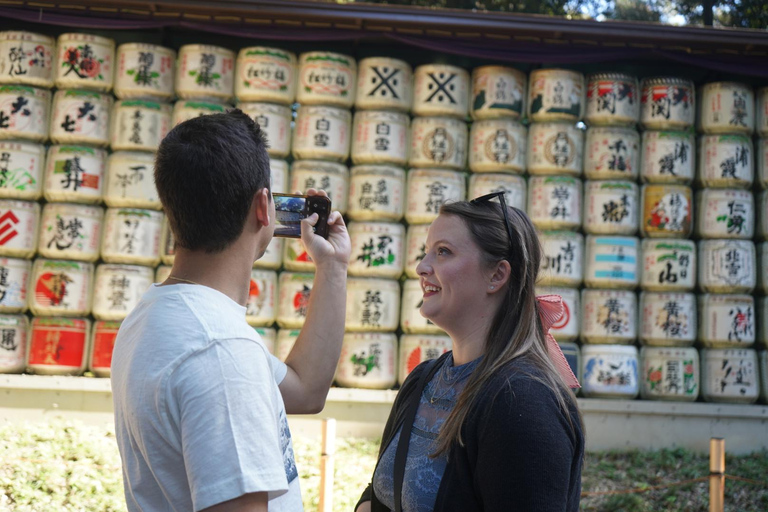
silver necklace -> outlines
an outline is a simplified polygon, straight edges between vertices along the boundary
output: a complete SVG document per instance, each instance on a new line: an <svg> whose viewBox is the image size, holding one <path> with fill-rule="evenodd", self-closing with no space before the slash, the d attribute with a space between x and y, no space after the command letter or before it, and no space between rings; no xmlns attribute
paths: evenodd
<svg viewBox="0 0 768 512"><path fill-rule="evenodd" d="M448 383L445 375L447 372L446 368L449 368L447 360L439 371L437 381L434 386L432 396L429 400L430 404L434 404L438 401L446 397L450 393L453 388L453 385ZM461 382L463 379L476 365L471 362L466 364L466 365L456 377L452 379L455 383ZM446 390L439 396L435 396L435 391L441 388L444 380L446 380L445 384ZM453 360L451 357L451 363Z"/></svg>

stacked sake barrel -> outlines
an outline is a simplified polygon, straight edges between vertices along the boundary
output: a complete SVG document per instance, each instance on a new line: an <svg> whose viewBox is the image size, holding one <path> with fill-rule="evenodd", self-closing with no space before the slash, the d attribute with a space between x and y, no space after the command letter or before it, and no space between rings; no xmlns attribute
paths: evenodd
<svg viewBox="0 0 768 512"><path fill-rule="evenodd" d="M641 396L646 399L695 401L700 393L699 356L693 347L697 332L696 297L693 293L696 280L696 246L690 239L692 234L693 202L694 140L691 131L694 119L694 88L692 83L683 79L666 77L653 77L642 80L640 95L640 121L642 129L640 177L642 181L640 231L643 237L641 256L638 260L639 282L641 289L638 317L641 350L639 375Z"/></svg>
<svg viewBox="0 0 768 512"><path fill-rule="evenodd" d="M290 156L293 112L292 106L296 98L297 57L293 53L277 48L256 46L241 49L237 57L234 82L237 107L254 119L267 139L271 173L271 191L281 193L293 192L288 183L289 167L287 160ZM275 352L277 333L273 326L278 316L278 306L287 323L300 326L303 322L312 281L311 275L295 282L307 282L307 290L292 288L295 296L304 298L295 302L300 305L288 312L292 301L284 299L279 290L287 292L289 288L278 287L278 270L283 262L284 239L274 238L261 258L254 263L250 283L248 300L246 306L246 321L255 328L270 351ZM289 240L290 250L297 254L293 259L297 265L310 265L305 252L298 242ZM278 353L283 360L290 350L286 337ZM279 279L291 278L290 273ZM293 314L300 315L295 318L287 318ZM284 335L292 331L285 330Z"/></svg>
<svg viewBox="0 0 768 512"><path fill-rule="evenodd" d="M756 91L756 156L757 182L761 190L758 194L757 223L757 254L758 258L757 289L761 296L757 300L758 332L757 346L760 350L758 354L760 370L761 396L763 403L768 403L768 316L766 312L768 308L768 262L768 87L764 87Z"/></svg>
<svg viewBox="0 0 768 512"><path fill-rule="evenodd" d="M538 230L543 252L538 293L562 295L565 307L564 316L550 331L560 344L576 375L580 374L579 348L575 343L579 336L580 287L583 281L584 236L577 232L582 224L582 167L584 140L583 131L576 125L582 120L585 111L584 78L580 73L562 69L539 69L531 72L527 90L527 114L529 123L526 156L526 165L529 175L526 211Z"/></svg>
<svg viewBox="0 0 768 512"><path fill-rule="evenodd" d="M27 32L0 32L0 118L0 323L2 330L0 357L0 372L17 373L26 369L30 323L24 313L28 308L28 301L34 294L29 292L29 283L33 265L32 261L37 249L41 209L37 201L42 195L45 166L45 144L48 140L52 89L56 76L56 50L54 38ZM67 361L74 359L73 366L83 365L86 337L86 325L78 325L82 330L71 350L65 354ZM44 364L52 356L42 346L32 353L35 363ZM34 326L39 333L44 327L39 322ZM45 335L38 341L45 342Z"/></svg>
<svg viewBox="0 0 768 512"><path fill-rule="evenodd" d="M702 375L702 396L708 401L749 403L756 401L759 395L758 357L755 348L757 311L752 293L756 286L756 274L759 263L753 240L755 232L755 202L751 189L754 179L754 156L751 138L755 123L753 90L748 85L732 82L707 83L700 88L697 127L700 134L696 181L699 188L696 197L696 234L699 238L699 288L702 293L699 297L699 335Z"/></svg>

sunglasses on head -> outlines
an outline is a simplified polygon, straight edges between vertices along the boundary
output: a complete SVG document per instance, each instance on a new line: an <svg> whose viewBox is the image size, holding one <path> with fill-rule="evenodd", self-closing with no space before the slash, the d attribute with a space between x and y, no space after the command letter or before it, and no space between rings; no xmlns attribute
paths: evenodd
<svg viewBox="0 0 768 512"><path fill-rule="evenodd" d="M507 205L505 199L505 192L500 191L481 196L470 201L471 204L478 204L492 201L494 199L498 198L498 202L500 203L506 230L508 234L510 245L510 251L513 238L512 230L508 216Z"/></svg>

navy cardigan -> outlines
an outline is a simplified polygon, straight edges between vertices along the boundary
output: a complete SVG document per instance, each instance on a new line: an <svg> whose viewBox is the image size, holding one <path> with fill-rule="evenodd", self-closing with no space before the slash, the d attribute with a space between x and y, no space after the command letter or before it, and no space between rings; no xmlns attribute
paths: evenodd
<svg viewBox="0 0 768 512"><path fill-rule="evenodd" d="M539 371L522 357L510 362L488 381L477 398L462 428L463 447L455 443L449 451L448 463L438 490L435 507L437 511L489 511L575 512L579 509L582 464L584 456L584 438L574 399L570 405L570 418L564 414L551 390L533 378ZM402 425L407 404L427 363L421 363L408 377L399 391L384 430L379 458ZM378 500L369 484L355 508L364 501L371 501L371 512L389 511Z"/></svg>

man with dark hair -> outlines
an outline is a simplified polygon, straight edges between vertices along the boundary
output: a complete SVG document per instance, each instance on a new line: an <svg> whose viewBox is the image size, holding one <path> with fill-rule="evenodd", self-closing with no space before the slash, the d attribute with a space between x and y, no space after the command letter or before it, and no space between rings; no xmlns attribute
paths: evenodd
<svg viewBox="0 0 768 512"><path fill-rule="evenodd" d="M328 217L329 235L327 240L312 233L318 217L314 214L302 222L302 241L317 267L305 324L285 364L269 353L257 333L244 319L253 262L263 255L274 233L275 207L269 187L270 173L265 139L257 124L240 111L194 118L175 127L162 142L156 156L155 181L176 242L176 255L171 274L165 282L150 288L122 325L115 343L112 365L112 381L117 439L121 454L128 511L293 511L303 509L286 413L317 413L323 408L339 357L344 330L347 265L352 248L341 214L334 212ZM326 194L312 190L307 194Z"/></svg>

